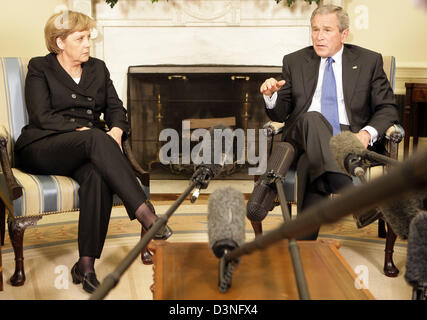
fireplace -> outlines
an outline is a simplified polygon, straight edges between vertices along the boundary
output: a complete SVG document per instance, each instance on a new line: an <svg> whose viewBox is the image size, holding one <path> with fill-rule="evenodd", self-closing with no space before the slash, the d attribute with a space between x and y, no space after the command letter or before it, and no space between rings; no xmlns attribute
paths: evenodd
<svg viewBox="0 0 427 320"><path fill-rule="evenodd" d="M260 129L269 118L265 115L263 98L259 91L260 84L268 77L281 77L281 67L273 66L202 65L149 65L145 66L129 66L127 77L128 87L127 93L128 115L131 125L131 145L136 158L145 170L149 170L153 179L167 179L173 174L177 178L187 179L193 170L184 170L182 166L174 166L162 164L159 160L159 151L163 143L159 141L160 132L164 129L175 129L181 136L182 130L182 121L186 119L214 119L223 118L236 120L233 129L242 128L246 133L248 129ZM236 166L221 178L244 179L252 179L247 170L248 164Z"/></svg>
<svg viewBox="0 0 427 320"><path fill-rule="evenodd" d="M150 162L156 160L156 148L150 150L149 145L158 142L158 118L164 126L177 127L181 125L180 118L187 117L212 117L232 115L236 117L236 127L258 127L266 120L258 90L259 85L269 74L280 74L280 68L261 70L257 66L266 65L281 66L283 56L311 44L310 31L310 16L317 4L297 0L290 9L283 1L278 4L272 0L160 0L153 4L151 0L120 0L112 10L103 0L68 0L68 7L92 16L96 21L97 36L93 43L93 55L105 61L118 94L129 112L133 128L132 143L140 162L146 169ZM192 101L183 101L181 95L191 89L197 77L199 81ZM144 70L139 68L168 67L173 66L180 69L166 71ZM218 67L216 71L195 71L188 68L197 67ZM229 76L249 74L251 79L235 78L234 83ZM322 0L322 3L343 4L343 0ZM228 84L216 85L221 76L228 80ZM247 116L242 117L241 112L246 105L249 111ZM224 70L225 67L239 67L244 67L236 70ZM187 79L169 76L188 74ZM157 119L158 107L163 111ZM191 108L200 113L190 113Z"/></svg>

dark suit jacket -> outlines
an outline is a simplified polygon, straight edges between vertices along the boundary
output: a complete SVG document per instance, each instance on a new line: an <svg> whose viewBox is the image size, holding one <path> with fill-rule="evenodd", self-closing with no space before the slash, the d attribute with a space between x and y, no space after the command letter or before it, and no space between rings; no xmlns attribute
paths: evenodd
<svg viewBox="0 0 427 320"><path fill-rule="evenodd" d="M342 74L344 101L350 125L350 130L355 133L368 124L378 130L378 138L383 135L390 125L397 122L399 117L391 87L383 70L383 62L381 54L353 45L344 44L342 60ZM268 116L274 121L285 122L284 138L287 130L302 113L306 112L310 106L316 88L321 58L316 54L312 46L310 46L285 56L283 60L283 78L287 82L278 92L278 98L274 109L266 109Z"/></svg>
<svg viewBox="0 0 427 320"><path fill-rule="evenodd" d="M126 115L126 110L118 96L110 78L110 74L104 62L98 59L90 57L88 61L82 64L83 70L80 83L76 83L60 65L55 54L51 53L43 57L38 57L31 59L28 65L28 71L25 83L25 96L27 109L29 117L29 124L24 127L15 145L15 150L19 150L30 143L50 135L72 131L79 127L104 127L99 116L104 113L104 119L109 128L118 127L122 129L125 137L129 132L129 126Z"/></svg>
<svg viewBox="0 0 427 320"><path fill-rule="evenodd" d="M381 54L353 45L345 44L342 57L342 76L344 100L351 132L357 132L368 124L378 131L379 140L388 128L394 123L398 123L398 114L392 89L383 70L383 62ZM291 128L300 115L306 112L310 106L317 84L320 63L321 59L315 52L312 45L285 56L283 60L283 78L287 82L278 92L278 96L275 108L265 110L272 121L285 122L284 132L282 138L286 140L287 129ZM298 187L298 213L302 210L306 188L309 184L310 178L307 158L303 155L297 161Z"/></svg>

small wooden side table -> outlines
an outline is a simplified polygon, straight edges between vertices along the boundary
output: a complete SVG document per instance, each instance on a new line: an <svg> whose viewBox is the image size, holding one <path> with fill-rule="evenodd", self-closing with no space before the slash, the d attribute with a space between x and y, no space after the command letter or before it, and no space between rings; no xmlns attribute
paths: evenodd
<svg viewBox="0 0 427 320"><path fill-rule="evenodd" d="M414 121L413 128L414 126L413 139L413 151L416 151L418 142L419 128L419 121L418 117L419 113L419 106L423 103L427 103L427 83L405 83L406 91L405 103L404 112L404 128L405 132L404 145L404 158L407 158L409 151L409 144L411 132L411 121L412 109L414 113Z"/></svg>
<svg viewBox="0 0 427 320"><path fill-rule="evenodd" d="M164 299L169 300L293 300L299 299L298 291L287 240L283 240L264 249L242 257L240 263L233 272L231 288L225 293L220 293L218 286L218 260L212 252L207 243L172 243L164 241L155 241L154 246L154 283L151 288L154 300ZM303 266L311 299L334 300L363 300L375 299L367 288L359 288L355 285L356 275L337 250L336 245L320 240L315 241L304 241L298 242Z"/></svg>

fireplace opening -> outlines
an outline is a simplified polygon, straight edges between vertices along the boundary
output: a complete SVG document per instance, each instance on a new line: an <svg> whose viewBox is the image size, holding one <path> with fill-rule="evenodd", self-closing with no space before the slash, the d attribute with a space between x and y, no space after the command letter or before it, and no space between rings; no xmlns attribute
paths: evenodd
<svg viewBox="0 0 427 320"><path fill-rule="evenodd" d="M183 130L182 125L183 121L191 119L192 129L199 128L207 128L219 122L228 125L233 129L242 129L245 133L250 129L260 129L269 120L265 113L263 98L259 91L259 87L264 80L271 77L280 78L281 74L281 67L273 66L202 65L152 65L148 66L129 66L127 75L128 85L127 91L128 115L131 126L131 146L137 160L144 169L150 172L151 179L189 179L194 171L194 163L164 164L160 162L159 151L166 142L159 140L160 133L165 129L175 130L178 134L181 142ZM248 168L254 166L246 162L242 164L226 165L224 172L217 178L222 179L247 180L253 178L248 172ZM193 148L198 142L193 141L190 148Z"/></svg>

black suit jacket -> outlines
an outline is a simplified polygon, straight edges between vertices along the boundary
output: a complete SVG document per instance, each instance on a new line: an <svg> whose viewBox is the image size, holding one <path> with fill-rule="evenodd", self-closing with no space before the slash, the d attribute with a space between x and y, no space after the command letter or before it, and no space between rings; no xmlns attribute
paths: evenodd
<svg viewBox="0 0 427 320"><path fill-rule="evenodd" d="M15 150L19 150L30 143L50 135L72 131L79 127L98 127L103 128L104 124L100 120L100 115L104 113L104 119L109 128L118 127L122 129L125 137L129 132L129 126L126 115L126 110L118 96L111 80L109 72L104 62L98 59L90 57L88 61L82 64L83 71L79 85L72 79L59 63L55 54L51 53L43 57L38 57L31 59L28 65L28 71L25 82L25 99L30 123L24 127L15 145Z"/></svg>
<svg viewBox="0 0 427 320"><path fill-rule="evenodd" d="M378 130L378 137L382 136L392 123L397 123L399 118L392 89L383 70L383 62L381 54L353 45L344 44L342 60L342 74L344 101L350 125L351 132L357 132L368 124ZM317 83L321 58L315 53L314 48L310 46L285 56L283 60L283 78L287 82L278 92L278 97L275 108L265 110L272 121L285 122L284 139L286 135L286 128L290 127L301 114L307 111L311 104Z"/></svg>

